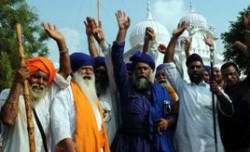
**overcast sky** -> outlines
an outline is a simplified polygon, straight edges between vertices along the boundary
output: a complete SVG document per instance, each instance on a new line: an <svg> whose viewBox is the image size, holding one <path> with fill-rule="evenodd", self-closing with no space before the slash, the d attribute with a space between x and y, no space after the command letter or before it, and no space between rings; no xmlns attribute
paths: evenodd
<svg viewBox="0 0 250 152"><path fill-rule="evenodd" d="M214 26L218 37L220 37L221 33L228 31L229 21L235 21L240 11L246 8L249 4L250 0L150 0L151 4L152 13L155 20L163 24L171 34L173 29L175 28L181 18L189 12L190 5L190 1L192 1L193 7L202 15L207 19L208 24ZM27 0L27 2L39 16L41 22L43 21L50 22L57 25L64 35L66 39L68 47L71 53L74 52L82 51L87 53L87 44L85 31L85 27L83 23L84 19L89 16L97 18L97 0ZM116 10L120 9L125 11L131 19L131 25L127 37L129 37L130 32L138 22L146 20L147 0L100 0L101 2L100 8L101 14L101 18L106 38L109 43L113 42L116 36L118 30L115 17ZM58 61L58 56L56 51L57 49L56 43L50 40L48 43L49 49L53 50L50 55L53 61ZM220 40L216 41L218 51L223 52L223 46ZM127 40L126 48L129 49L129 43Z"/></svg>

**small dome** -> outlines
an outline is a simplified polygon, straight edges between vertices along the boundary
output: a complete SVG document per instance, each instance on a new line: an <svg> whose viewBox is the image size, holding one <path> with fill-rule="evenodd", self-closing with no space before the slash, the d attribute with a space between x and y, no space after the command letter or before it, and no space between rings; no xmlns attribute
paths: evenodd
<svg viewBox="0 0 250 152"><path fill-rule="evenodd" d="M129 40L132 48L133 47L136 46L138 44L139 44L143 45L144 41L145 31L147 27L149 27L153 28L156 35L156 40L158 44L163 44L167 46L168 43L170 38L170 35L168 31L163 25L156 21L147 19L147 20L141 22L137 24L133 30L131 32Z"/></svg>
<svg viewBox="0 0 250 152"><path fill-rule="evenodd" d="M147 16L145 21L139 22L131 32L129 40L130 42L131 48L132 48L139 44L139 45L143 45L144 44L144 40L145 32L146 28L149 27L153 28L156 36L156 42L159 44L163 44L167 46L168 43L170 39L170 35L167 29L160 23L154 20L152 15L151 12L150 4L149 0L148 0L147 5Z"/></svg>
<svg viewBox="0 0 250 152"><path fill-rule="evenodd" d="M191 24L189 25L192 26L196 28L206 28L208 27L207 23L207 19L206 21L205 17L198 13L194 11L190 11L187 15L181 18L179 23L183 22L181 21L185 21Z"/></svg>

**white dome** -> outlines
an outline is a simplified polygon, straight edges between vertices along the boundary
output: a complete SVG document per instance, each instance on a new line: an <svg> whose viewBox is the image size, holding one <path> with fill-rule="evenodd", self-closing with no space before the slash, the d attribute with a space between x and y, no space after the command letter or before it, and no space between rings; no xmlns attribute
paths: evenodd
<svg viewBox="0 0 250 152"><path fill-rule="evenodd" d="M144 44L144 40L145 32L146 28L149 27L153 28L156 35L156 42L159 44L163 44L167 46L168 43L170 38L170 35L168 31L163 25L158 22L153 20L154 19L147 19L147 20L140 22L139 22L131 32L129 40L130 42L131 47L134 47L139 44L143 45Z"/></svg>
<svg viewBox="0 0 250 152"><path fill-rule="evenodd" d="M187 15L181 18L179 23L181 23L183 21L190 23L190 26L197 28L206 28L208 27L207 23L207 19L206 21L205 17L198 13L194 11L190 11Z"/></svg>

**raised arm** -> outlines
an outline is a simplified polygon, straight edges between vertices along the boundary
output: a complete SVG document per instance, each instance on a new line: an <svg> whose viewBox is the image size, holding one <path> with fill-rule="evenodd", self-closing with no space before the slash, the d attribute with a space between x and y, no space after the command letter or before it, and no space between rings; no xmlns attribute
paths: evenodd
<svg viewBox="0 0 250 152"><path fill-rule="evenodd" d="M148 52L149 48L149 42L151 41L155 41L155 35L154 31L151 27L147 27L145 31L144 43L143 48L143 52Z"/></svg>
<svg viewBox="0 0 250 152"><path fill-rule="evenodd" d="M86 33L88 41L88 46L90 55L93 57L97 57L98 55L98 51L95 45L94 37L92 29L92 27L96 26L95 22L93 18L87 17L85 22L84 20L84 22L86 29Z"/></svg>
<svg viewBox="0 0 250 152"><path fill-rule="evenodd" d="M184 47L184 51L186 56L186 60L190 55L190 49L192 41L192 38L185 38L183 41Z"/></svg>
<svg viewBox="0 0 250 152"><path fill-rule="evenodd" d="M206 45L208 45L210 48L211 49L213 50L214 48L214 41L208 34L205 38L204 36L204 39L203 39Z"/></svg>
<svg viewBox="0 0 250 152"><path fill-rule="evenodd" d="M248 12L244 17L244 22L243 20L246 31L246 41L247 51L247 55L250 56L250 12Z"/></svg>
<svg viewBox="0 0 250 152"><path fill-rule="evenodd" d="M50 23L43 23L43 25L44 29L49 36L50 38L54 39L57 43L59 50L60 57L59 59L60 65L58 73L64 77L65 79L70 75L71 71L70 59L69 57L68 50L64 37L61 33L54 24L54 28L51 27Z"/></svg>
<svg viewBox="0 0 250 152"><path fill-rule="evenodd" d="M116 40L117 43L121 43L125 42L126 34L128 29L130 25L130 21L129 17L126 16L125 12L124 12L120 10L118 10L116 14L116 17L119 29Z"/></svg>
<svg viewBox="0 0 250 152"><path fill-rule="evenodd" d="M9 125L14 125L18 114L19 108L18 103L19 105L19 98L21 94L21 91L23 87L24 80L26 80L29 76L29 72L26 66L24 67L20 67L18 71L17 72L16 76L13 83L8 97L5 103L1 109L1 119L4 124Z"/></svg>
<svg viewBox="0 0 250 152"><path fill-rule="evenodd" d="M178 39L179 37L184 31L187 27L188 24L185 22L181 22L183 23L178 24L178 26L174 31L171 39L168 45L167 50L164 57L164 63L168 63L173 62L174 58L175 47Z"/></svg>
<svg viewBox="0 0 250 152"><path fill-rule="evenodd" d="M246 56L250 57L250 53L248 53L247 46L241 42L239 41L235 41L232 46L232 48L240 51L244 53Z"/></svg>

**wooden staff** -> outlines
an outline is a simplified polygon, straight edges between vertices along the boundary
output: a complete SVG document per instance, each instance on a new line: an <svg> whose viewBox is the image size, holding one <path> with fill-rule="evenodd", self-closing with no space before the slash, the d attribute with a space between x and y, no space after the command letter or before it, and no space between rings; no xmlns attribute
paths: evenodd
<svg viewBox="0 0 250 152"><path fill-rule="evenodd" d="M28 81L26 80L25 79L24 84L23 93L25 101L25 105L27 120L27 127L29 140L30 152L34 152L36 151L35 144L34 125L33 123L32 112L31 103L29 91L28 86ZM21 27L20 23L16 23L16 32L18 45L18 49L20 54L20 62L21 66L26 66L25 59L24 49L22 43L21 31Z"/></svg>

